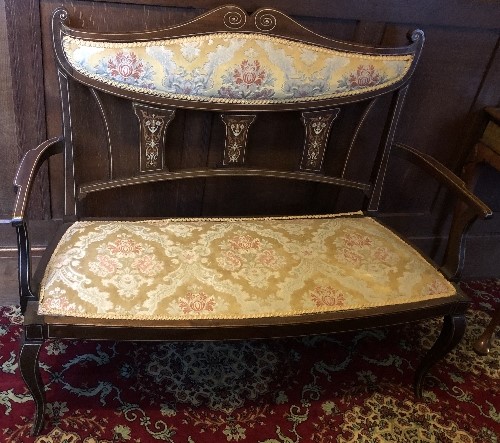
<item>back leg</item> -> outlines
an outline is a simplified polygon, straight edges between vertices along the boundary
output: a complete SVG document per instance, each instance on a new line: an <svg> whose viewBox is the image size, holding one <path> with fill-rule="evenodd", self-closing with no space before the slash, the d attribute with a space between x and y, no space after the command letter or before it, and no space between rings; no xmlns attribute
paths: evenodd
<svg viewBox="0 0 500 443"><path fill-rule="evenodd" d="M44 340L31 340L24 338L21 344L19 359L19 366L21 374L35 403L35 412L33 424L31 432L33 436L38 435L41 431L43 426L45 407L45 393L42 379L40 374L39 365L39 355L40 349Z"/></svg>
<svg viewBox="0 0 500 443"><path fill-rule="evenodd" d="M414 384L414 388L415 394L418 399L422 399L422 393L423 381L432 366L433 366L454 348L460 341L465 333L466 325L465 313L459 315L446 315L444 318L443 326L439 336L434 344L424 357L416 372Z"/></svg>
<svg viewBox="0 0 500 443"><path fill-rule="evenodd" d="M490 351L491 346L494 338L494 333L497 326L500 325L500 308L497 308L494 313L492 317L490 322L483 332L477 339L474 343L473 347L477 354L482 355L487 355Z"/></svg>

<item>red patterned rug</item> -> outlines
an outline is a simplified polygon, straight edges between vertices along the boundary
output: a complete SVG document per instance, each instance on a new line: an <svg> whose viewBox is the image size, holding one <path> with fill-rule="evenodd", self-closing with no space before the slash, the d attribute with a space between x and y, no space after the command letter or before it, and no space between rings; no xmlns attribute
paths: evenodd
<svg viewBox="0 0 500 443"><path fill-rule="evenodd" d="M47 407L45 428L39 438L28 437L34 406L18 372L17 355L21 318L17 307L0 308L0 440L6 443L31 442L42 443L183 442L190 443L238 441L272 443L317 442L400 442L411 443L430 442L491 443L500 441L500 343L498 339L488 357L478 357L472 349L472 343L489 321L489 313L500 301L500 280L465 282L462 287L473 299L466 336L457 349L432 370L426 384L424 402L415 401L412 391L412 380L418 361L434 340L440 328L439 319L416 324L354 333L291 339L231 342L139 344L133 343L60 341L48 341L41 354L42 376L46 385Z"/></svg>

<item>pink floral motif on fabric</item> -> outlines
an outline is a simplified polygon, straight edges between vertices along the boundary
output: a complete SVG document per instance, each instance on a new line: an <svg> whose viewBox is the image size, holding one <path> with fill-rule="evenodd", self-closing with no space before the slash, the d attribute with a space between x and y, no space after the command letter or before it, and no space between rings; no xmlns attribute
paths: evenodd
<svg viewBox="0 0 500 443"><path fill-rule="evenodd" d="M184 314L197 313L210 312L214 310L216 303L214 297L210 296L203 292L195 293L190 292L184 297L179 299L179 306L182 310Z"/></svg>
<svg viewBox="0 0 500 443"><path fill-rule="evenodd" d="M344 260L343 261L351 263L358 266L362 263L363 259L363 256L359 254L348 248L343 248L341 251L340 257Z"/></svg>
<svg viewBox="0 0 500 443"><path fill-rule="evenodd" d="M111 80L119 84L130 85L152 89L156 89L154 82L154 77L155 73L152 65L134 52L125 50L118 50L115 54L111 54L98 60L97 64L91 67L92 71L106 79Z"/></svg>
<svg viewBox="0 0 500 443"><path fill-rule="evenodd" d="M381 76L375 69L373 65L360 65L357 69L355 73L351 73L349 77L349 81L352 88L364 88L378 85L382 80Z"/></svg>
<svg viewBox="0 0 500 443"><path fill-rule="evenodd" d="M382 70L377 69L374 65L370 64L368 65L359 65L355 71L345 75L340 79L338 81L338 91L346 92L363 90L377 87L386 83L387 83L388 79L387 73Z"/></svg>
<svg viewBox="0 0 500 443"><path fill-rule="evenodd" d="M129 256L133 256L142 252L142 245L129 238L123 237L115 241L108 244L108 249L111 253L116 254L124 257Z"/></svg>
<svg viewBox="0 0 500 443"><path fill-rule="evenodd" d="M131 77L135 79L139 79L144 72L144 66L141 60L137 57L135 53L131 52L119 51L113 59L109 59L107 67L109 72L112 77L116 77L124 79Z"/></svg>
<svg viewBox="0 0 500 443"><path fill-rule="evenodd" d="M278 268L280 263L280 261L276 254L271 250L265 250L257 258L258 262L269 268L274 269Z"/></svg>
<svg viewBox="0 0 500 443"><path fill-rule="evenodd" d="M262 238L242 233L235 235L222 243L220 256L216 259L219 265L225 270L232 272L234 277L240 278L247 281L252 285L258 287L264 287L267 283L269 278L276 275L276 272L281 268L286 265L286 259L276 253L271 244Z"/></svg>
<svg viewBox="0 0 500 443"><path fill-rule="evenodd" d="M311 293L311 298L315 303L318 308L325 307L336 307L343 306L345 302L345 297L343 293L331 287L327 286L317 286Z"/></svg>
<svg viewBox="0 0 500 443"><path fill-rule="evenodd" d="M136 259L131 265L133 269L136 269L143 274L148 275L156 275L160 271L159 264L154 257L150 255L145 255Z"/></svg>
<svg viewBox="0 0 500 443"><path fill-rule="evenodd" d="M225 269L231 271L235 271L242 267L242 260L239 255L236 254L232 251L226 251L222 257L217 258L217 263Z"/></svg>
<svg viewBox="0 0 500 443"><path fill-rule="evenodd" d="M47 305L49 309L60 310L66 310L71 311L75 309L75 303L71 303L68 299L66 295L66 291L59 288L55 288L50 295L51 297L47 301Z"/></svg>
<svg viewBox="0 0 500 443"><path fill-rule="evenodd" d="M246 99L269 99L275 94L274 83L275 80L270 69L264 69L259 61L255 59L245 59L237 66L225 73L222 78L222 86L218 92L222 97Z"/></svg>
<svg viewBox="0 0 500 443"><path fill-rule="evenodd" d="M241 236L236 236L232 238L229 242L235 250L248 250L246 251L255 250L260 250L261 246L260 239L258 238L253 238L248 235L239 235Z"/></svg>
<svg viewBox="0 0 500 443"><path fill-rule="evenodd" d="M164 266L155 255L153 248L144 242L136 241L131 235L125 234L119 234L117 238L97 248L97 254L94 260L89 263L89 269L95 274L102 278L102 282L107 286L111 285L117 288L120 295L127 297L135 296L139 294L140 288L144 286L149 286L152 282L151 278L157 275L162 271Z"/></svg>
<svg viewBox="0 0 500 443"><path fill-rule="evenodd" d="M235 68L233 76L235 83L239 85L241 84L249 86L253 84L260 86L265 82L266 78L266 71L262 69L259 60L248 61L250 60L244 60L239 67Z"/></svg>
<svg viewBox="0 0 500 443"><path fill-rule="evenodd" d="M118 269L122 267L120 261L113 257L105 255L100 255L96 257L96 261L89 265L90 270L102 277L108 276L116 273Z"/></svg>
<svg viewBox="0 0 500 443"><path fill-rule="evenodd" d="M374 257L377 261L388 264L391 263L394 259L394 254L389 251L386 247L377 247L374 252Z"/></svg>
<svg viewBox="0 0 500 443"><path fill-rule="evenodd" d="M353 248L358 247L371 246L373 242L368 236L355 232L349 232L348 234L343 237L344 244L348 247Z"/></svg>

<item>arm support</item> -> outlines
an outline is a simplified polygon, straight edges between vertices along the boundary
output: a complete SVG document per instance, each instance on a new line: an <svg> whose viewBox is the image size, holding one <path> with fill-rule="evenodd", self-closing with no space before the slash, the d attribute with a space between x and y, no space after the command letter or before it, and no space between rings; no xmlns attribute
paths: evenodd
<svg viewBox="0 0 500 443"><path fill-rule="evenodd" d="M51 156L63 152L64 145L62 137L56 137L44 142L34 149L28 151L24 156L18 168L14 181L14 185L16 189L16 197L12 221L12 225L16 226L24 222L27 205L33 183L39 169L45 160Z"/></svg>
<svg viewBox="0 0 500 443"><path fill-rule="evenodd" d="M26 210L33 182L40 167L46 159L55 154L62 152L64 146L62 138L54 138L43 143L36 148L27 152L23 158L16 174L14 181L14 185L17 191L12 221L12 225L17 229L18 257L19 287L21 309L23 313L26 308L28 301L38 299L31 289L31 263L29 237L25 218Z"/></svg>
<svg viewBox="0 0 500 443"><path fill-rule="evenodd" d="M401 143L395 143L393 146L396 154L410 161L438 180L441 184L447 187L464 204L462 210L456 212L453 217L443 263L441 270L450 280L458 280L463 269L465 254L465 238L469 229L477 218L486 219L491 217L492 213L491 209L472 193L467 188L464 182L446 167L432 157L406 145Z"/></svg>

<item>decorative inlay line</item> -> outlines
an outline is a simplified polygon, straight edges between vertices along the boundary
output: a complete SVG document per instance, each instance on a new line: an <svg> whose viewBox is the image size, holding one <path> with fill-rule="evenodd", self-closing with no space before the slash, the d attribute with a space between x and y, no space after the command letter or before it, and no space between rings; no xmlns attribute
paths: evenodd
<svg viewBox="0 0 500 443"><path fill-rule="evenodd" d="M353 148L357 140L360 130L364 124L368 115L377 101L378 97L371 100L368 105L365 109L360 120L357 125L353 136L347 153L345 158L344 165L341 175L343 179L346 175L346 173L350 158Z"/></svg>
<svg viewBox="0 0 500 443"><path fill-rule="evenodd" d="M100 113L104 126L106 134L107 144L108 169L108 175L109 179L114 179L113 158L113 152L110 133L108 120L107 115L100 96L98 91L93 88L89 88L98 106Z"/></svg>
<svg viewBox="0 0 500 443"><path fill-rule="evenodd" d="M274 29L277 23L276 16L268 10L263 11L259 11L255 17L255 26L261 31L270 31Z"/></svg>
<svg viewBox="0 0 500 443"><path fill-rule="evenodd" d="M305 139L300 169L306 171L320 172L322 168L326 149L332 124L341 110L338 108L321 111L302 112L301 120L305 128Z"/></svg>
<svg viewBox="0 0 500 443"><path fill-rule="evenodd" d="M234 11L227 12L224 16L223 22L226 27L230 29L238 29L244 26L247 20L247 16L245 12L241 10L232 10Z"/></svg>
<svg viewBox="0 0 500 443"><path fill-rule="evenodd" d="M231 166L240 165L244 165L245 161L246 147L249 127L254 121L257 115L232 115L222 114L221 118L226 127L226 133L224 154L223 163L224 166L231 165Z"/></svg>
<svg viewBox="0 0 500 443"><path fill-rule="evenodd" d="M135 103L133 103L134 111L139 120L140 128L140 158L139 171L144 172L166 169L164 158L166 129L173 118L175 114L175 110L171 109L156 108Z"/></svg>

